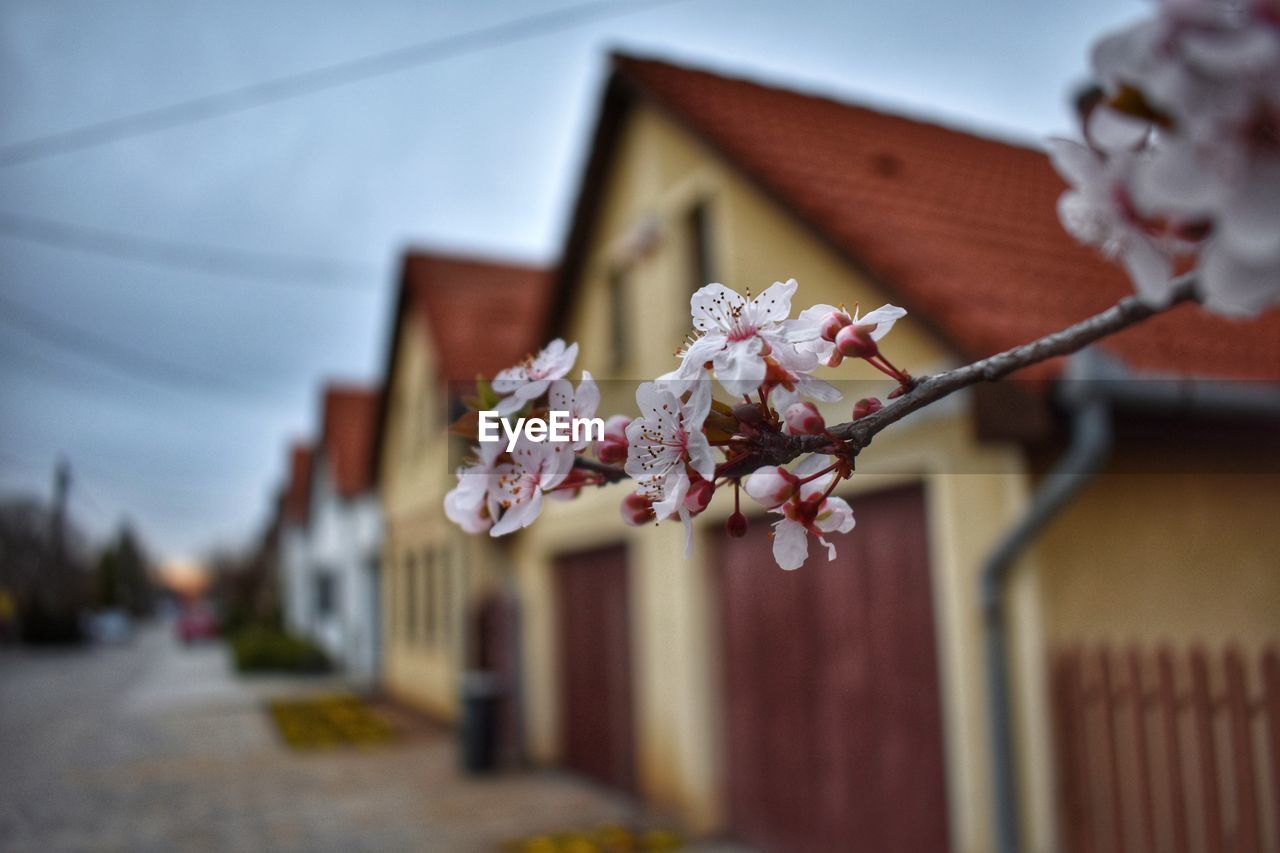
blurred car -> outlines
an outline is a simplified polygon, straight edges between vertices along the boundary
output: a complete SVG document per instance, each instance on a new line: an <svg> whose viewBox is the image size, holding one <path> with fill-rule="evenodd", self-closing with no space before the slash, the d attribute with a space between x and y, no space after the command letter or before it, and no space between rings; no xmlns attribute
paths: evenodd
<svg viewBox="0 0 1280 853"><path fill-rule="evenodd" d="M177 633L182 642L189 644L199 640L213 638L218 635L218 623L211 607L203 603L192 603L184 606L179 614L176 624Z"/></svg>
<svg viewBox="0 0 1280 853"><path fill-rule="evenodd" d="M115 644L127 642L133 636L133 623L131 617L124 610L117 608L110 608L95 613L91 616L89 624L89 633L95 642L106 644Z"/></svg>

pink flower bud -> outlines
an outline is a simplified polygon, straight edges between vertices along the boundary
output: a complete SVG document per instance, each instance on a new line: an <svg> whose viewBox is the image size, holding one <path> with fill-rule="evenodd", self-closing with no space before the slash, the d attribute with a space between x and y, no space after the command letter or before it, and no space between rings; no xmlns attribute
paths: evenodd
<svg viewBox="0 0 1280 853"><path fill-rule="evenodd" d="M846 357L857 358L869 358L875 356L878 352L878 347L869 334L874 327L854 325L842 327L835 339L836 350Z"/></svg>
<svg viewBox="0 0 1280 853"><path fill-rule="evenodd" d="M638 527L655 520L655 514L652 508L652 502L648 497L636 491L623 499L621 506L621 515L624 522L628 525Z"/></svg>
<svg viewBox="0 0 1280 853"><path fill-rule="evenodd" d="M867 397L856 402L853 408L852 416L854 420L864 417L878 411L882 408L882 403L877 397Z"/></svg>
<svg viewBox="0 0 1280 853"><path fill-rule="evenodd" d="M705 510L710 503L715 491L714 483L696 476L691 483L684 502L684 506L691 514L696 515Z"/></svg>
<svg viewBox="0 0 1280 853"><path fill-rule="evenodd" d="M602 463L611 464L618 464L626 461L628 449L628 442L625 431L631 419L623 415L616 415L606 420L603 439L596 443L596 456Z"/></svg>
<svg viewBox="0 0 1280 853"><path fill-rule="evenodd" d="M844 356L838 351L840 350L833 349L831 355L825 365L832 368L838 367L842 363Z"/></svg>
<svg viewBox="0 0 1280 853"><path fill-rule="evenodd" d="M815 405L809 402L797 402L788 407L784 416L786 424L792 434L797 435L819 435L825 431L825 422Z"/></svg>
<svg viewBox="0 0 1280 853"><path fill-rule="evenodd" d="M852 318L846 313L842 311L835 311L825 316L821 322L820 327L820 333L822 338L827 341L835 341L836 337L841 329L852 323Z"/></svg>
<svg viewBox="0 0 1280 853"><path fill-rule="evenodd" d="M798 492L800 486L799 479L786 469L776 466L765 466L752 473L743 483L743 488L749 496L765 507L774 508L783 504Z"/></svg>
<svg viewBox="0 0 1280 853"><path fill-rule="evenodd" d="M741 538L746 535L748 528L748 523L744 514L736 510L727 518L725 528L727 533L730 537L737 538Z"/></svg>

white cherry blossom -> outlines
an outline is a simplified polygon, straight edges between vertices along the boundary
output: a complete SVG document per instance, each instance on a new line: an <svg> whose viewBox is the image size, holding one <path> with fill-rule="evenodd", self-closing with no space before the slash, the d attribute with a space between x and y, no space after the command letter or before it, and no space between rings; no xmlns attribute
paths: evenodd
<svg viewBox="0 0 1280 853"><path fill-rule="evenodd" d="M590 372L583 369L580 382L576 390L568 380L557 380L551 383L548 398L550 410L567 412L570 419L588 419L594 417L600 402L600 392ZM575 451L584 451L591 442L584 429L579 439L571 445Z"/></svg>
<svg viewBox="0 0 1280 853"><path fill-rule="evenodd" d="M489 531L491 536L502 536L530 525L540 514L543 502L543 493L561 484L573 469L575 456L569 445L563 442L534 442L522 436L511 454L512 462L501 464L495 470L495 496L504 513Z"/></svg>
<svg viewBox="0 0 1280 853"><path fill-rule="evenodd" d="M862 327L871 340L877 342L889 333L896 322L907 315L906 309L890 304L883 305L864 315L860 314L860 307L856 305L851 316L843 309L827 304L818 304L802 311L796 320L789 322L789 335L800 351L810 353L821 363L835 365L838 361L831 361L835 348L835 330L846 325ZM807 393L817 399L829 399Z"/></svg>
<svg viewBox="0 0 1280 853"><path fill-rule="evenodd" d="M816 358L797 349L788 333L787 323L791 308L791 299L799 285L792 279L784 283L776 282L759 295L750 300L721 284L708 284L694 293L690 303L695 337L683 351L681 367L659 379L689 382L700 377L706 364L711 365L715 377L727 391L737 397L752 394L765 379L768 356L788 370L806 372L817 366Z"/></svg>
<svg viewBox="0 0 1280 853"><path fill-rule="evenodd" d="M847 533L855 527L853 512L845 500L839 497L823 496L836 474L835 470L815 477L830 464L830 458L816 454L808 457L797 466L793 475L786 475L797 481L814 478L804 483L779 505L775 505L772 511L782 515L782 519L774 524L773 553L776 562L784 570L796 570L807 560L809 549L809 534L814 535L827 550L828 560L834 560L837 552L834 544L825 539L826 533ZM781 484L791 485L774 471L765 477L765 483L775 487ZM765 493L771 501L779 493L776 488L757 488L757 492Z"/></svg>
<svg viewBox="0 0 1280 853"><path fill-rule="evenodd" d="M710 409L711 400L710 383L705 379L693 382L687 400L682 401L670 383L654 382L641 384L635 395L641 414L626 427L628 446L625 472L636 481L637 491L651 500L656 518L662 520L677 515L688 525L690 512L685 502L690 486L689 468L706 480L714 480L715 460L702 427ZM686 552L691 544L687 534Z"/></svg>
<svg viewBox="0 0 1280 853"><path fill-rule="evenodd" d="M1059 200L1059 216L1064 227L1081 242L1099 247L1107 256L1119 259L1128 272L1139 294L1150 303L1157 305L1167 303L1175 259L1181 247L1175 242L1158 243L1142 226L1141 216L1131 203L1120 153L1105 157L1085 146L1065 139L1050 140L1050 148L1053 164L1072 186Z"/></svg>
<svg viewBox="0 0 1280 853"><path fill-rule="evenodd" d="M1092 55L1093 72L1103 86L1103 97L1086 114L1083 129L1096 163L1089 165L1081 154L1055 146L1055 163L1076 188L1059 205L1064 224L1081 241L1097 245L1123 261L1141 296L1161 305L1172 268L1193 268L1204 307L1225 314L1250 316L1280 301L1280 17L1273 3L1226 0L1162 0L1153 15L1098 41Z"/></svg>
<svg viewBox="0 0 1280 853"><path fill-rule="evenodd" d="M567 345L563 339L556 338L537 354L527 358L520 364L500 371L491 383L494 391L505 396L497 403L496 410L503 415L511 414L546 392L551 382L565 377L573 367L578 351L577 343Z"/></svg>
<svg viewBox="0 0 1280 853"><path fill-rule="evenodd" d="M476 458L457 469L458 484L445 495L444 507L447 518L460 526L465 532L473 534L488 531L497 515L499 507L495 490L497 483L496 473L497 461L502 452L502 444L495 442L483 442L472 448Z"/></svg>
<svg viewBox="0 0 1280 853"><path fill-rule="evenodd" d="M764 466L749 475L743 483L743 489L752 498L766 508L775 509L793 497L799 490L799 478L781 466Z"/></svg>

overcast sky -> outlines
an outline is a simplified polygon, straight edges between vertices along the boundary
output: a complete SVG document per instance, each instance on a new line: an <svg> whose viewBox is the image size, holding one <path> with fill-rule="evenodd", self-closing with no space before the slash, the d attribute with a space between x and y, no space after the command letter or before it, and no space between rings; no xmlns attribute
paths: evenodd
<svg viewBox="0 0 1280 853"><path fill-rule="evenodd" d="M54 459L65 454L74 470L73 509L81 524L100 535L128 515L162 558L195 557L214 545L240 543L259 526L283 474L286 443L315 429L317 389L327 377L374 381L382 360L396 257L410 243L548 263L557 253L602 84L607 50L621 48L893 109L1029 143L1070 128L1067 94L1085 75L1087 44L1099 33L1144 12L1134 0L1039 2L679 0L665 5L538 35L360 83L0 169L0 492L47 491ZM582 3L559 0L415 0L411 2L91 0L6 0L0 7L0 147L177 102ZM6 213L148 238L286 255L308 266L292 279L181 269L32 241ZM153 355L155 364L103 347Z"/></svg>

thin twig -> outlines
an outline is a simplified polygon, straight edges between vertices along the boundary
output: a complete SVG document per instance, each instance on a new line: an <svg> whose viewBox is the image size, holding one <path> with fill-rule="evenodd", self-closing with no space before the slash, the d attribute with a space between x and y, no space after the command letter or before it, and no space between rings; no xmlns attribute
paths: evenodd
<svg viewBox="0 0 1280 853"><path fill-rule="evenodd" d="M629 477L621 467L603 463L580 456L576 456L574 462L574 467L594 473L602 477L605 483L616 483Z"/></svg>
<svg viewBox="0 0 1280 853"><path fill-rule="evenodd" d="M1194 277L1186 274L1172 285L1170 302L1165 306L1154 306L1135 296L1126 297L1110 308L1071 326L1028 343L949 371L916 378L911 390L874 413L829 428L828 432L845 442L846 455L853 457L870 444L875 435L908 415L957 391L981 382L996 381L1016 371L1052 358L1073 353L1109 335L1129 327L1182 303L1197 300ZM763 466L785 464L806 453L817 452L831 445L827 436L779 436L767 446L758 447L718 469L717 475L740 478Z"/></svg>

